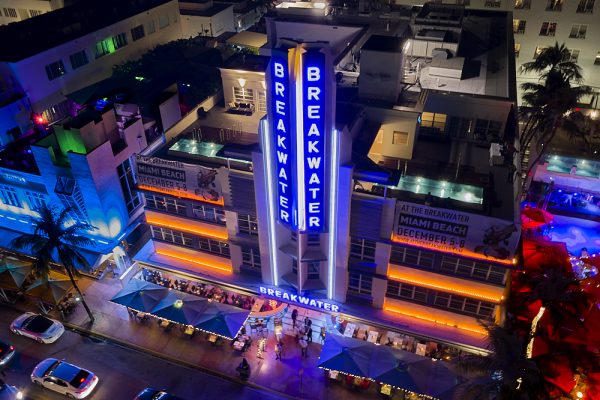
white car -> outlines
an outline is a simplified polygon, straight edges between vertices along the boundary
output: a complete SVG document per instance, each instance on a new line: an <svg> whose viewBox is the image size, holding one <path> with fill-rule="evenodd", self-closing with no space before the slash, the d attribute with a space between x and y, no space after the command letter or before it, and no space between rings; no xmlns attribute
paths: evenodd
<svg viewBox="0 0 600 400"><path fill-rule="evenodd" d="M16 387L6 384L0 384L0 400L21 400L24 398L23 393L16 388Z"/></svg>
<svg viewBox="0 0 600 400"><path fill-rule="evenodd" d="M10 328L13 333L31 338L41 343L54 343L65 331L64 327L60 322L32 312L28 312L16 318L11 324Z"/></svg>
<svg viewBox="0 0 600 400"><path fill-rule="evenodd" d="M82 399L88 396L96 386L99 380L97 376L93 373L69 363L52 358L48 358L37 365L34 369L31 375L31 380L35 384L76 399Z"/></svg>

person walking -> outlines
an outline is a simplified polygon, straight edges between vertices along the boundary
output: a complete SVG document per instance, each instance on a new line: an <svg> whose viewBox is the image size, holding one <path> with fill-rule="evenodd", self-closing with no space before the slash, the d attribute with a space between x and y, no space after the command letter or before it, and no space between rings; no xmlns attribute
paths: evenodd
<svg viewBox="0 0 600 400"><path fill-rule="evenodd" d="M308 357L308 347L307 336L305 335L303 335L299 342L299 343L301 347L301 356L304 357Z"/></svg>
<svg viewBox="0 0 600 400"><path fill-rule="evenodd" d="M313 331L311 327L309 325L307 332L307 341L308 343L312 343L313 341L312 334L313 336Z"/></svg>
<svg viewBox="0 0 600 400"><path fill-rule="evenodd" d="M297 318L298 314L298 310L296 309L294 309L291 314L291 316L293 324L293 329L297 328L296 327Z"/></svg>
<svg viewBox="0 0 600 400"><path fill-rule="evenodd" d="M276 360L282 360L282 351L283 347L281 342L279 340L276 344L275 348Z"/></svg>

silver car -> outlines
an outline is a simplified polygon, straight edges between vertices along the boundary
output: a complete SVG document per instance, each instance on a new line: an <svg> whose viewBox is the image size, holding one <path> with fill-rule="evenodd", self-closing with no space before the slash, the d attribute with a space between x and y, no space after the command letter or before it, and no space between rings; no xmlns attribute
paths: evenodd
<svg viewBox="0 0 600 400"><path fill-rule="evenodd" d="M13 333L31 338L41 343L54 343L65 331L64 327L60 322L32 312L28 312L16 318L11 324L10 328Z"/></svg>
<svg viewBox="0 0 600 400"><path fill-rule="evenodd" d="M52 358L48 358L37 365L34 369L31 375L31 380L35 384L76 399L82 399L88 396L96 386L99 380L95 374L72 364Z"/></svg>
<svg viewBox="0 0 600 400"><path fill-rule="evenodd" d="M0 400L21 400L24 398L23 393L16 388L16 387L6 384L0 384Z"/></svg>
<svg viewBox="0 0 600 400"><path fill-rule="evenodd" d="M16 352L14 346L0 340L0 367L7 365L14 356Z"/></svg>

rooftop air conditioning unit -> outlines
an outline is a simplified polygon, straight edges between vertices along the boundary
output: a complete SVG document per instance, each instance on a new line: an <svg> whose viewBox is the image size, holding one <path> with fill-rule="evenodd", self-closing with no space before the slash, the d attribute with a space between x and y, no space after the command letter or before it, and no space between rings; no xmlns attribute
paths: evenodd
<svg viewBox="0 0 600 400"><path fill-rule="evenodd" d="M435 58L449 59L453 56L450 50L442 48L434 48L432 51L432 57Z"/></svg>

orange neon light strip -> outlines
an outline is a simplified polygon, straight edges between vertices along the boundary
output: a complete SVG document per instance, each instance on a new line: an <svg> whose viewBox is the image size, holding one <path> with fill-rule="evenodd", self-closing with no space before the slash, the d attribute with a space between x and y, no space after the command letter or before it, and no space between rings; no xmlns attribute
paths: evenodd
<svg viewBox="0 0 600 400"><path fill-rule="evenodd" d="M148 224L177 230L201 236L208 237L224 241L228 240L227 232L223 232L205 227L201 227L191 224L168 218L165 216L146 213L146 220Z"/></svg>
<svg viewBox="0 0 600 400"><path fill-rule="evenodd" d="M432 289L438 289L443 291L456 293L471 297L494 302L498 303L503 300L503 296L498 297L494 297L488 296L474 292L471 292L464 289L448 287L448 285L443 285L434 283L430 281L426 281L422 279L418 280L414 279L404 276L392 274L388 274L388 278L406 283L412 284ZM449 282L450 284L454 284L454 282Z"/></svg>
<svg viewBox="0 0 600 400"><path fill-rule="evenodd" d="M384 311L387 311L429 322L432 322L437 324L441 324L446 326L463 330L470 332L485 335L488 333L483 329L477 329L459 325L452 321L445 321L438 318L432 318L422 314L414 313L409 313L393 307L385 305L384 307Z"/></svg>
<svg viewBox="0 0 600 400"><path fill-rule="evenodd" d="M231 266L221 265L217 265L205 262L199 261L198 259L190 258L190 256L185 256L178 253L162 249L156 249L156 254L173 258L191 263L207 268L221 271L229 273L232 273L233 271Z"/></svg>
<svg viewBox="0 0 600 400"><path fill-rule="evenodd" d="M439 249L434 246L430 246L420 243L416 243L409 240L405 240L398 237L392 234L391 239L392 242L405 244L411 246L429 249L439 252L445 252L452 253L460 255L467 257L472 258L508 265L513 265L516 263L516 259L510 260L503 260L492 257L488 257L482 254L474 252L469 250L463 249L461 251L450 249Z"/></svg>
<svg viewBox="0 0 600 400"><path fill-rule="evenodd" d="M168 195L178 197L190 199L195 200L206 203L224 206L224 199L221 197L219 201L214 201L203 198L205 197L195 195L187 192L179 191L171 191L145 185L137 185L138 190L154 192Z"/></svg>

